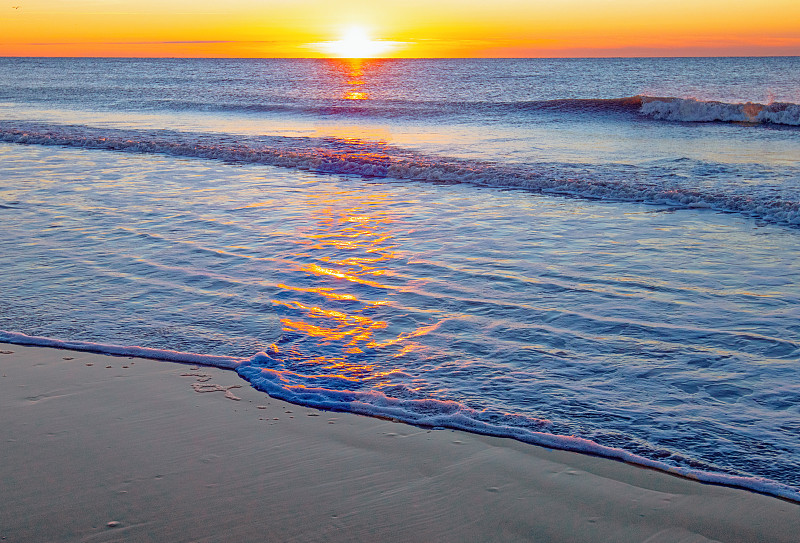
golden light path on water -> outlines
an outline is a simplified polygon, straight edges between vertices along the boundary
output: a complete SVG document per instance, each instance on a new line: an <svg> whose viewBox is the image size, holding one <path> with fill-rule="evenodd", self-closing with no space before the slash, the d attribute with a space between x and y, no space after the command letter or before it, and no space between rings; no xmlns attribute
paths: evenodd
<svg viewBox="0 0 800 543"><path fill-rule="evenodd" d="M369 94L363 90L363 85L365 84L363 63L359 60L355 60L347 63L346 65L349 69L347 84L349 88L343 97L348 100L364 100L369 99Z"/></svg>
<svg viewBox="0 0 800 543"><path fill-rule="evenodd" d="M380 71L378 65L373 61L362 59L329 59L328 62L333 71L339 79L339 83L344 90L339 98L350 101L370 100L370 93L366 90L368 88L367 83L375 84L380 82L380 73L375 73Z"/></svg>
<svg viewBox="0 0 800 543"><path fill-rule="evenodd" d="M309 218L307 227L298 230L293 241L299 248L283 263L291 280L279 285L281 298L271 300L283 315L280 320L284 337L295 338L284 346L273 345L273 355L287 364L310 364L330 375L356 381L369 377L379 387L382 378L401 370L379 371L362 356L372 350L392 348L392 357L401 357L424 348L413 340L438 327L438 322L421 324L412 328L387 321L395 313L389 309L393 292L399 289L407 290L404 279L391 269L394 260L405 261L396 251L397 217L392 216L386 195L373 193L367 196L355 189L322 194L311 190L302 192L305 206L318 214Z"/></svg>
<svg viewBox="0 0 800 543"><path fill-rule="evenodd" d="M381 372L366 360L371 350L381 350L381 357L421 356L428 347L413 340L436 329L441 322L441 314L430 315L421 322L408 317L407 312L393 306L392 296L398 291L408 292L425 283L425 278L409 281L393 270L402 268L408 260L397 253L397 236L408 231L409 225L404 220L404 206L397 206L390 194L380 190L371 190L368 195L359 190L321 191L310 182L299 186L292 196L297 206L310 211L302 226L289 234L298 250L281 259L286 279L277 285L280 294L271 302L280 314L283 339L272 346L272 355L288 367L305 366L304 372L356 381L368 379L376 389L389 382L380 378L403 371L399 368ZM368 59L341 58L326 60L325 72L331 83L331 90L344 105L371 99L369 88L381 85L384 74L382 62ZM363 129L349 136L345 127L336 139L347 144L347 160L389 161L390 157L379 150L387 135L380 131L366 134Z"/></svg>
<svg viewBox="0 0 800 543"><path fill-rule="evenodd" d="M158 124L179 115L173 111L146 118L147 104L121 121L88 112L112 127L77 120L65 109L91 95L75 94L55 119L7 129L8 135L26 131L25 141L46 146L0 145L6 177L24 190L10 193L2 214L12 217L4 243L15 256L0 276L12 302L0 314L8 329L38 336L248 358L237 371L260 391L301 404L448 426L459 420L505 432L532 431L581 438L676 465L769 477L798 487L798 457L786 454L796 443L797 417L792 418L798 345L791 309L796 307L796 236L742 216L653 204L663 194L670 203L687 194L724 202L743 196L770 199L773 193L749 188L750 178L768 188L782 169L769 160L752 167L722 156L737 145L753 155L761 150L748 139L793 148L766 127L671 124L604 107L587 111L574 99L551 111L548 100L528 103L529 91L549 78L534 74L511 94L492 96L516 62L496 64L473 83L475 63L334 60L219 65L220 72L192 92L215 104L242 84L248 95L220 112L206 129L198 109L175 124ZM567 185L625 195L656 187L646 206L626 201L596 201L500 189L508 171L530 179L569 176ZM118 69L146 89L154 64L138 63L132 69L99 62L94 71ZM466 185L462 169L449 176L452 164L467 164L487 185ZM572 89L557 86L541 95L562 105ZM611 166L617 156L635 157L651 165ZM214 94L220 73L234 82L225 94ZM269 92L267 82L288 74L293 78ZM649 148L658 150L638 157L645 128ZM160 100L150 89L139 97L143 105ZM603 66L576 63L599 75ZM733 172L744 176L739 184L725 180ZM745 107L747 118L761 114L757 107ZM620 155L604 156L613 147L627 148ZM715 150L692 154L707 141ZM682 101L706 110L719 105ZM208 64L189 65L192 77ZM116 103L110 97L97 103L102 109ZM460 132L468 124L480 137ZM52 63L59 73L72 64Z"/></svg>

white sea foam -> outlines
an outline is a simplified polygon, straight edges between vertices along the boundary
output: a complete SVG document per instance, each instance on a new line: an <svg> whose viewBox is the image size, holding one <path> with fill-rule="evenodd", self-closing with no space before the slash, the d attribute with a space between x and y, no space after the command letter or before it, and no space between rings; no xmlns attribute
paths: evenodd
<svg viewBox="0 0 800 543"><path fill-rule="evenodd" d="M448 428L486 435L508 438L539 446L600 456L654 469L708 483L741 488L800 502L800 491L791 487L760 478L744 477L670 465L659 461L643 457L618 448L604 446L590 440L574 436L557 435L540 431L547 426L548 421L530 419L526 428L516 424L503 424L503 417L490 423L481 420L481 413L456 402L431 399L416 400L391 398L377 391L334 390L320 386L309 386L308 378L286 370L277 370L265 367L279 362L262 351L237 367L237 372L255 388L273 397L297 404L328 410L340 411L390 419L425 427ZM504 415L510 419L518 419L517 415ZM304 383L296 383L298 376Z"/></svg>
<svg viewBox="0 0 800 543"><path fill-rule="evenodd" d="M80 341L61 340L47 337L33 336L11 331L0 330L0 342L56 348L122 356L128 356L184 363L195 364L231 369L238 367L242 360L232 357L199 354L142 347L133 345L127 346Z"/></svg>
<svg viewBox="0 0 800 543"><path fill-rule="evenodd" d="M621 449L601 445L590 440L574 436L557 435L539 431L547 426L548 421L531 419L526 427L502 423L502 418L491 423L481 420L481 413L456 402L431 399L405 399L391 398L378 391L335 390L321 386L294 383L298 380L315 380L314 376L304 376L285 370L277 370L266 367L280 363L265 352L260 352L248 359L200 354L158 349L77 341L67 341L0 330L0 341L8 343L41 346L115 355L140 357L175 362L203 365L235 370L255 388L275 398L299 405L326 410L346 412L393 420L425 427L453 429L497 437L510 438L526 443L556 449L595 455L650 468L707 483L741 488L800 502L800 491L778 483L760 478L742 477L671 465L637 455ZM505 415L509 418L518 419L516 415Z"/></svg>
<svg viewBox="0 0 800 543"><path fill-rule="evenodd" d="M234 368L278 397L413 423L457 428L616 458L700 478L797 499L797 361L795 260L797 231L710 213L656 213L694 207L721 210L796 226L800 193L797 129L797 59L664 59L456 61L402 61L366 66L359 88L370 92L367 100L343 100L351 79L322 61L133 61L10 59L0 78L3 97L0 141L50 145L49 149L0 143L5 191L0 211L7 220L2 244L13 257L3 266L3 328L29 333L9 340ZM347 339L330 342L293 327L276 340L273 312L284 321L340 330L342 312L387 324L374 337L402 341L354 353ZM382 280L351 284L304 269L310 261L350 275L352 264L386 246L396 258L380 260ZM362 239L381 240L364 247L352 241L354 223L338 224L336 211L346 208L359 217L392 218ZM466 184L660 205L649 208L477 189ZM373 178L442 182L459 186L424 187L417 183L377 183ZM367 302L382 299L391 286L391 303L374 307ZM205 159L257 166L231 167ZM346 176L300 174L298 169ZM315 198L293 197L310 190Z"/></svg>
<svg viewBox="0 0 800 543"><path fill-rule="evenodd" d="M269 165L325 173L449 183L466 183L499 188L516 188L545 193L691 208L701 208L738 213L781 224L800 225L800 200L770 189L762 190L751 184L720 187L685 186L674 182L669 184L629 171L610 175L596 168L574 176L571 165L547 164L508 165L483 161L454 159L424 155L373 142L327 138L241 137L235 140L217 135L161 131L150 132L49 124L0 122L0 141L24 144L50 145L141 153L150 153ZM655 100L644 105L672 103Z"/></svg>
<svg viewBox="0 0 800 543"><path fill-rule="evenodd" d="M800 126L800 104L782 103L762 104L750 102L742 103L728 103L716 101L704 101L691 98L665 98L641 96L642 103L640 113L659 120L690 122L727 122L750 123L768 123L792 126Z"/></svg>

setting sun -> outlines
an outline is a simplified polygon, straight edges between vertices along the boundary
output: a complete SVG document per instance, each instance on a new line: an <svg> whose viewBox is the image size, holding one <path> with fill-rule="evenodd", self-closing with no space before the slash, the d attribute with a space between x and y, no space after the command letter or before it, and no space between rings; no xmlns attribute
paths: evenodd
<svg viewBox="0 0 800 543"><path fill-rule="evenodd" d="M0 7L0 56L73 57L348 58L472 58L682 56L745 56L796 55L800 52L800 3L795 0L774 0L766 10L757 2L674 0L666 10L663 3L628 0L566 0L548 3L498 0L493 3L451 0L408 0L404 2L375 2L370 0L281 2L258 0L236 0L222 3L209 0L69 0L33 0Z"/></svg>
<svg viewBox="0 0 800 543"><path fill-rule="evenodd" d="M311 48L328 55L341 58L373 58L383 56L397 48L398 43L384 40L374 40L370 38L366 30L361 27L351 27L345 33L340 40L310 44Z"/></svg>

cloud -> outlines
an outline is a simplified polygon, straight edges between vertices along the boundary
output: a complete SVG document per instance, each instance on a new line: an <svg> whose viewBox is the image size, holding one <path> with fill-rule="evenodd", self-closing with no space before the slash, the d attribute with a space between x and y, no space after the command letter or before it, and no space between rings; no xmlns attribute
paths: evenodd
<svg viewBox="0 0 800 543"><path fill-rule="evenodd" d="M89 44L100 45L153 45L176 44L253 44L280 43L274 40L166 40L162 41L126 41L104 42L38 42L25 44L35 46L53 46L76 45L85 45Z"/></svg>

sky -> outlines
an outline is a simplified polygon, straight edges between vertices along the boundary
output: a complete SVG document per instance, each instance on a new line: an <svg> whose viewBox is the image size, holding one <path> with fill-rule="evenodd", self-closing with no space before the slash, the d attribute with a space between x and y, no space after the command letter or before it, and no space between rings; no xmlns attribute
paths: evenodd
<svg viewBox="0 0 800 543"><path fill-rule="evenodd" d="M739 56L800 55L800 0L753 1L749 0L419 0L214 0L0 0L0 56L230 57L301 57L356 56L355 49L365 56L414 57L597 57L620 56ZM355 48L342 45L355 34L359 36Z"/></svg>

